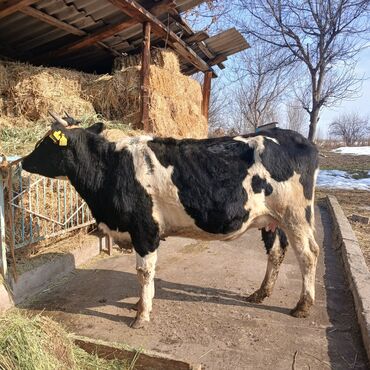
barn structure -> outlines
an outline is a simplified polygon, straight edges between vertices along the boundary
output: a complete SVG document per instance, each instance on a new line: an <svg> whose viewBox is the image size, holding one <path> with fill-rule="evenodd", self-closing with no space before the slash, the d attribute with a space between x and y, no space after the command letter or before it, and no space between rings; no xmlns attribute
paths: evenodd
<svg viewBox="0 0 370 370"><path fill-rule="evenodd" d="M241 34L234 27L211 37L205 32L194 32L181 15L204 2L204 0L66 0L8 0L0 2L0 59L18 60L36 65L65 67L87 72L110 73L115 59L123 56L141 53L141 128L150 130L148 119L150 52L150 47L171 48L179 57L181 72L187 76L199 72L204 72L202 111L207 118L210 97L211 79L217 76L216 68L225 69L224 63L228 57L249 47Z"/></svg>
<svg viewBox="0 0 370 370"><path fill-rule="evenodd" d="M224 63L228 57L249 47L248 43L236 29L232 28L212 36L203 31L195 32L183 18L183 14L202 4L203 0L0 0L0 126L12 108L9 100L14 100L14 125L20 125L20 118L26 114L31 121L26 127L33 127L33 121L45 117L49 108L44 104L49 104L56 95L43 95L45 88L57 90L62 102L76 99L67 89L79 79L87 79L89 89L93 84L95 90L101 90L94 100L99 100L105 93L104 87L107 80L98 77L105 73L113 75L120 64L130 64L132 60L140 61L132 73L121 72L119 88L124 87L128 78L133 76L137 87L134 93L137 97L138 129L153 132L150 112L153 94L151 82L156 67L154 50L171 50L175 57L169 64L174 63L175 67L157 74L159 85L173 85L167 92L166 100L171 100L165 116L159 108L158 115L166 122L177 108L178 114L171 122L172 127L184 112L193 110L190 105L178 110L178 96L168 97L183 85L190 84L179 93L184 100L192 100L196 94L196 110L200 113L189 112L186 136L204 137L207 133L207 121L211 89L211 80L225 67ZM25 247L86 227L94 223L89 210L70 184L25 173L19 166L9 166L11 170L0 173L0 225L1 265L4 276L10 254ZM204 76L202 89L190 76L200 71ZM202 131L196 135L194 117L202 117ZM37 112L38 106L26 107L33 98L45 112L43 117ZM168 127L162 127L161 135L176 136ZM62 95L62 79L72 78L71 84L66 84ZM3 72L11 70L12 79L8 78ZM35 85L33 90L27 90L27 83ZM119 91L115 90L118 102L120 98ZM111 240L106 241L110 251ZM177 136L184 136L180 130ZM81 104L78 98L75 105ZM171 75L176 70L179 74ZM162 64L169 63L165 59ZM25 153L9 153L19 155Z"/></svg>

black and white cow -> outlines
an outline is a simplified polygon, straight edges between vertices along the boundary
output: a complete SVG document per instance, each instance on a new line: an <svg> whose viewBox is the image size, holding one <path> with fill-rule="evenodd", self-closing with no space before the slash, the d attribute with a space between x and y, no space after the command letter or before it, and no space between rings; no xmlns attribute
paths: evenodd
<svg viewBox="0 0 370 370"><path fill-rule="evenodd" d="M276 128L254 134L197 140L191 139L154 138L149 136L128 138L115 143L107 141L100 134L104 124L98 123L86 129L66 127L67 122L58 116L50 131L37 145L33 152L23 159L23 169L49 177L67 177L88 205L100 228L117 239L124 232L129 232L137 255L137 273L141 288L140 298L137 305L137 315L132 327L141 327L149 320L154 294L154 278L158 247L161 239L170 235L175 235L208 240L230 240L236 238L252 227L261 229L268 255L267 271L261 287L246 299L253 302L260 302L272 292L288 242L292 245L301 269L303 281L301 296L291 315L298 317L306 317L315 299L315 274L319 248L314 237L314 212L313 208L314 188L318 164L318 155L316 147L296 132Z"/></svg>

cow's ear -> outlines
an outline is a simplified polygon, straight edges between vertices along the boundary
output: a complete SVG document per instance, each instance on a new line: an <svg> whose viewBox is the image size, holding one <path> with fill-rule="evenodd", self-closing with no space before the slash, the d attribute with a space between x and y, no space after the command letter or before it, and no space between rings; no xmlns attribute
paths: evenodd
<svg viewBox="0 0 370 370"><path fill-rule="evenodd" d="M105 127L104 128L104 123L100 122L98 122L87 128L85 129L88 131L95 134L99 134L103 131Z"/></svg>

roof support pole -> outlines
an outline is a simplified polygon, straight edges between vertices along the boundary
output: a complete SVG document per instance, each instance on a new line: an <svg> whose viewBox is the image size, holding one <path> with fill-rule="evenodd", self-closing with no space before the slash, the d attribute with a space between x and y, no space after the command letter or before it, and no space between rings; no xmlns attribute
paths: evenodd
<svg viewBox="0 0 370 370"><path fill-rule="evenodd" d="M141 91L140 89L141 97L141 128L150 133L153 129L149 123L149 98L150 88L149 84L150 64L150 44L151 26L151 22L143 22L143 43L141 59Z"/></svg>
<svg viewBox="0 0 370 370"><path fill-rule="evenodd" d="M202 113L206 118L208 121L209 111L210 98L211 88L211 83L213 71L207 71L205 72L204 73L204 79L202 91L203 98L202 99Z"/></svg>

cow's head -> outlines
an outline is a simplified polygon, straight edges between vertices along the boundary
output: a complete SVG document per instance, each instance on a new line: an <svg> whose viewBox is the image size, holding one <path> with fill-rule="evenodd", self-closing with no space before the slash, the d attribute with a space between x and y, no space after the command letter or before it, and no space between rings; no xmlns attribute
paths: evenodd
<svg viewBox="0 0 370 370"><path fill-rule="evenodd" d="M96 134L100 134L104 128L103 122L96 123L86 129L78 128L77 126L79 122L69 116L62 118L53 113L50 113L55 121L52 123L51 128L39 142L35 146L34 150L22 160L22 166L26 171L39 174L51 178L67 176L67 165L69 161L73 161L75 154L74 146L80 141L81 135Z"/></svg>

